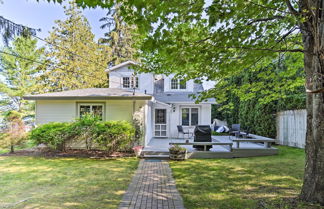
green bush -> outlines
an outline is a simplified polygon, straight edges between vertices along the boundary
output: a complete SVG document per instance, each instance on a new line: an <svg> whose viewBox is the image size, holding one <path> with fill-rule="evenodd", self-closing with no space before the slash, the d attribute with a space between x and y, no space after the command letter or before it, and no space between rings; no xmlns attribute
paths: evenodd
<svg viewBox="0 0 324 209"><path fill-rule="evenodd" d="M36 144L40 144L43 143L47 145L51 148L57 150L64 150L66 143L71 141L76 142L85 142L86 149L91 150L94 146L106 151L109 154L116 151L121 150L125 150L129 149L132 145L133 140L135 135L135 129L130 122L122 121L108 121L106 122L102 121L98 118L89 115L76 120L75 122L69 123L50 123L42 125L38 127L31 131L29 138L32 141Z"/></svg>
<svg viewBox="0 0 324 209"><path fill-rule="evenodd" d="M95 136L95 141L100 147L100 148L105 150L109 154L115 151L120 150L126 150L130 148L135 135L135 129L129 122L123 121L108 121L106 122L99 122L96 124L95 131L96 135Z"/></svg>
<svg viewBox="0 0 324 209"><path fill-rule="evenodd" d="M69 123L63 123L53 122L51 123L45 124L38 127L32 130L29 135L29 139L35 144L45 144L51 148L57 150L64 150L65 146L65 142L66 142L70 135L70 130L71 124Z"/></svg>

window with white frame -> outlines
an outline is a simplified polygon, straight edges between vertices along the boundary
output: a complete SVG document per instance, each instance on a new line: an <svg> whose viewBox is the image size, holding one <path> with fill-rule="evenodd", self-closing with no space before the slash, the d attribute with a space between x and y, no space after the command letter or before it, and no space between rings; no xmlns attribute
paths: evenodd
<svg viewBox="0 0 324 209"><path fill-rule="evenodd" d="M138 88L139 86L139 81L138 77L123 77L122 84L124 89L125 88L135 88L133 87Z"/></svg>
<svg viewBox="0 0 324 209"><path fill-rule="evenodd" d="M80 118L87 114L92 114L99 117L102 121L103 120L104 112L104 104L96 103L82 103L78 105L79 116Z"/></svg>
<svg viewBox="0 0 324 209"><path fill-rule="evenodd" d="M199 121L199 108L182 108L181 111L181 117L182 125L185 126L193 126L198 125Z"/></svg>
<svg viewBox="0 0 324 209"><path fill-rule="evenodd" d="M182 79L177 79L173 78L172 80L171 78L171 89L186 89L186 81Z"/></svg>

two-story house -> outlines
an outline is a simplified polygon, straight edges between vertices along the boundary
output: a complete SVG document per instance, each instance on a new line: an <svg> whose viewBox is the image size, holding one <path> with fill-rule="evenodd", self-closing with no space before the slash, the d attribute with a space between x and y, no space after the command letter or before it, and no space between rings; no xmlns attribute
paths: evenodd
<svg viewBox="0 0 324 209"><path fill-rule="evenodd" d="M192 130L197 125L209 125L211 122L211 104L215 103L215 99L210 99L206 101L196 104L194 99L189 95L198 94L203 90L203 85L195 83L191 80L185 82L172 76L159 75L155 75L151 73L143 73L135 74L132 66L137 64L131 61L127 61L106 70L109 75L109 88L98 88L82 89L36 95L26 96L25 99L32 100L36 100L36 124L42 124L50 122L60 122L71 121L81 116L86 113L93 113L100 116L104 120L125 120L132 121L134 113L141 113L145 122L144 132L145 144L146 146L152 138L179 138L177 126L182 125L185 130Z"/></svg>

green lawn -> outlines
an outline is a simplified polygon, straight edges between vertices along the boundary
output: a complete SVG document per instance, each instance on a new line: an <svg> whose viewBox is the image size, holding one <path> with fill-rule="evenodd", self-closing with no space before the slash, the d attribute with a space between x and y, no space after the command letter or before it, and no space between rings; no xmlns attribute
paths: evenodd
<svg viewBox="0 0 324 209"><path fill-rule="evenodd" d="M130 158L99 160L82 158L78 159L72 158L54 158L48 159L44 158L22 157L0 157L0 208L48 208L46 209L57 208L116 208L120 201L137 166L138 162L137 158Z"/></svg>
<svg viewBox="0 0 324 209"><path fill-rule="evenodd" d="M310 208L311 206L305 206L298 202L296 206L294 203L289 203L293 197L297 197L301 189L304 166L304 150L300 149L285 147L281 146L279 155L275 156L247 158L225 159L196 159L179 162L172 162L170 163L177 186L184 200L186 208L214 208L230 209L243 208L241 209L252 208Z"/></svg>

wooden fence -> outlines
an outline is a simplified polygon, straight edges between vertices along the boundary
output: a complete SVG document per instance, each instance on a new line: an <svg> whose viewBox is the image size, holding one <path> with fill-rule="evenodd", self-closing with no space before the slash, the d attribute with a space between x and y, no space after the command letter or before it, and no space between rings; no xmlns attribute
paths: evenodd
<svg viewBox="0 0 324 209"><path fill-rule="evenodd" d="M304 148L305 146L306 132L306 110L290 110L288 111L284 111L277 113L277 143L294 147Z"/></svg>

